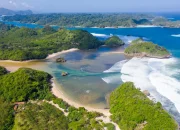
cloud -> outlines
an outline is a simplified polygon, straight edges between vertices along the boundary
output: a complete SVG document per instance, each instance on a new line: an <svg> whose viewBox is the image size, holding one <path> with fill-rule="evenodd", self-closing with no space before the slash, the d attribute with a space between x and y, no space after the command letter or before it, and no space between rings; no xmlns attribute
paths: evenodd
<svg viewBox="0 0 180 130"><path fill-rule="evenodd" d="M21 4L21 5L27 8L34 8L34 7L24 2L22 3Z"/></svg>
<svg viewBox="0 0 180 130"><path fill-rule="evenodd" d="M16 7L17 7L17 3L13 1L10 0L9 3L10 4Z"/></svg>

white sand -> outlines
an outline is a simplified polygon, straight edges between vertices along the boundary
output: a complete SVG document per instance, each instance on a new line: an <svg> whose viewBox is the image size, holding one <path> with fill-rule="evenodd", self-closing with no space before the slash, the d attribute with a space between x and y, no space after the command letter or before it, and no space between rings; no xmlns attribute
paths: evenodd
<svg viewBox="0 0 180 130"><path fill-rule="evenodd" d="M50 59L59 55L62 54L75 51L80 50L76 48L71 48L73 49L65 50L64 50L60 52L55 53L48 55L49 56L45 59Z"/></svg>
<svg viewBox="0 0 180 130"><path fill-rule="evenodd" d="M67 95L60 90L61 89L57 87L53 78L52 83L52 93L57 97L62 99L68 103L69 104L77 108L82 107L83 107L89 111L93 111L101 113L105 115L106 116L110 116L111 115L108 109L98 109L83 105L79 103L75 102L68 98L68 95Z"/></svg>
<svg viewBox="0 0 180 130"><path fill-rule="evenodd" d="M111 121L110 116L111 114L108 109L100 109L94 108L87 106L81 104L73 101L69 99L67 95L60 90L61 89L57 87L54 80L55 79L51 80L52 84L52 93L57 97L62 99L72 106L77 107L75 108L84 107L86 110L91 111L98 112L103 114L105 115L97 118L95 119L98 120L103 120L104 123L112 123L115 127L116 130L120 130L119 126L115 123Z"/></svg>

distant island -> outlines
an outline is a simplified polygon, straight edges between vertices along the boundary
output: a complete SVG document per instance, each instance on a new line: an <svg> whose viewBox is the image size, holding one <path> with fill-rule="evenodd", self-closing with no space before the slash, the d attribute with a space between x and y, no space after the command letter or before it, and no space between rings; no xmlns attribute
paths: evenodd
<svg viewBox="0 0 180 130"><path fill-rule="evenodd" d="M4 8L0 8L0 15L4 15L4 16L9 15L13 16L11 15L29 15L34 13L30 10L23 10L25 11L21 10L19 11L15 11L8 9Z"/></svg>
<svg viewBox="0 0 180 130"><path fill-rule="evenodd" d="M97 27L101 28L110 27L116 28L129 27L162 27L179 28L180 26L180 21L172 21L168 19L161 16L154 15L148 14L128 13L75 13L71 14L69 13L65 14L61 13L56 13L52 14L35 14L23 16L21 15L8 16L4 17L3 18L4 21L18 21L24 23L33 23L43 25L56 25L62 27Z"/></svg>
<svg viewBox="0 0 180 130"><path fill-rule="evenodd" d="M163 47L162 47L151 42L147 42L142 40L143 39L138 39L133 41L132 41L131 45L130 45L125 49L124 53L129 56L145 57L161 58L169 58L171 54Z"/></svg>

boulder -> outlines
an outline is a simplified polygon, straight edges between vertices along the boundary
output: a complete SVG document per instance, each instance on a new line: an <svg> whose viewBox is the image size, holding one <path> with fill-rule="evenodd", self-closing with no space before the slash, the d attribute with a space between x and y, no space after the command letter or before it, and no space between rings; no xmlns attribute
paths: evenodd
<svg viewBox="0 0 180 130"><path fill-rule="evenodd" d="M63 63L67 61L64 59L64 58L60 57L61 58L57 58L56 61L56 62Z"/></svg>
<svg viewBox="0 0 180 130"><path fill-rule="evenodd" d="M150 96L150 94L148 90L144 90L143 92L146 96Z"/></svg>
<svg viewBox="0 0 180 130"><path fill-rule="evenodd" d="M67 76L69 74L67 72L63 72L62 71L61 76Z"/></svg>

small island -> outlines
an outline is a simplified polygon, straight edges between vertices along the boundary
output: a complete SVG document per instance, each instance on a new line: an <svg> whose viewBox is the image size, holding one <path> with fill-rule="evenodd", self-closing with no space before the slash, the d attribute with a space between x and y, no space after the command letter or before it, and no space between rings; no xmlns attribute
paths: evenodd
<svg viewBox="0 0 180 130"><path fill-rule="evenodd" d="M117 36L113 36L109 38L105 41L105 45L109 46L110 47L115 47L124 45L124 42Z"/></svg>
<svg viewBox="0 0 180 130"><path fill-rule="evenodd" d="M171 55L165 48L151 42L147 42L142 40L143 39L138 39L133 41L132 41L131 45L126 48L124 52L126 54L124 55L135 57L133 56L138 57L145 57L160 58L169 58Z"/></svg>

